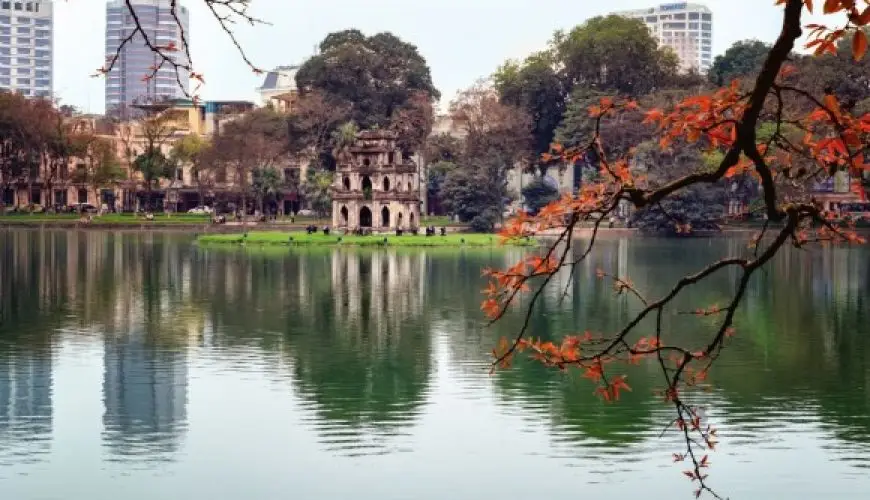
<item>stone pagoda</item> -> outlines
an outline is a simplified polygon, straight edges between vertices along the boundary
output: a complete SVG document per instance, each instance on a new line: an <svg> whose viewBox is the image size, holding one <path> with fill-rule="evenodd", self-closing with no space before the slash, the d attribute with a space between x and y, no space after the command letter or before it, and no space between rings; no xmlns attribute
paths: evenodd
<svg viewBox="0 0 870 500"><path fill-rule="evenodd" d="M418 167L414 161L404 157L396 144L398 136L395 132L383 130L370 130L359 132L354 143L338 162L332 189L332 207L333 227L353 230L367 228L383 231L398 229L411 229L419 226L420 195Z"/></svg>

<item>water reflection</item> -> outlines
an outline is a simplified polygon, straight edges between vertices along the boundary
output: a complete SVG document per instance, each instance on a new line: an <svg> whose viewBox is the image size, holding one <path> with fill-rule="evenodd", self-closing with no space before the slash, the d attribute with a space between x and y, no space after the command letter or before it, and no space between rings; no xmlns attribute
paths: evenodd
<svg viewBox="0 0 870 500"><path fill-rule="evenodd" d="M139 340L127 339L121 342L107 341L105 347L103 389L105 412L103 418L104 431L103 438L106 445L113 454L138 460L144 459L149 461L170 459L186 429L187 383L187 361L182 353L160 350Z"/></svg>
<svg viewBox="0 0 870 500"><path fill-rule="evenodd" d="M99 444L101 465L124 473L144 463L175 471L202 471L196 460L218 453L222 465L207 474L238 473L260 457L296 447L337 474L348 473L342 464L376 463L406 452L416 460L389 462L414 477L413 463L455 464L454 475L485 461L509 469L516 462L543 470L573 466L595 477L628 470L636 474L619 480L654 482L667 440L658 434L671 415L652 393L659 385L657 366L642 364L627 372L632 389L617 407L600 403L587 381L575 375L564 376L523 360L514 369L487 376L488 354L499 336L512 334L523 319L522 303L492 328L485 328L479 312L482 267L503 267L517 260L523 250L491 251L307 249L225 250L196 248L187 235L0 230L0 465L15 470L27 461L48 463L46 475L73 467L62 459L78 450L58 449L59 439L85 425L75 415L93 415L101 428L89 439ZM734 468L771 465L765 454L787 452L821 457L822 469L805 474L838 478L870 463L870 337L866 335L870 317L870 262L867 249L828 248L810 252L786 251L754 279L736 319L738 335L712 375L717 390L701 396L726 436L721 461ZM638 312L640 305L626 296L614 297L611 285L595 278L596 268L627 277L653 297L667 293L677 278L725 255L747 251L746 241L717 239L680 241L604 239L585 264L557 276L531 318L531 334L550 339L571 331L613 331ZM724 302L737 284L738 274L725 270L677 301L680 310ZM94 352L94 377L72 386L83 395L57 393L58 379L69 376L72 352ZM689 345L700 340L697 324L671 313L664 319L669 340ZM61 401L100 406L75 414L57 409ZM435 443L458 436L448 451L426 455ZM305 459L294 464L304 474L317 471ZM477 415L486 415L486 423L465 432ZM266 436L260 449L246 432ZM534 445L519 445L534 435Z"/></svg>
<svg viewBox="0 0 870 500"><path fill-rule="evenodd" d="M52 427L52 362L51 353L47 351L7 351L0 354L0 444L0 465L5 465L38 460L50 451L50 443Z"/></svg>

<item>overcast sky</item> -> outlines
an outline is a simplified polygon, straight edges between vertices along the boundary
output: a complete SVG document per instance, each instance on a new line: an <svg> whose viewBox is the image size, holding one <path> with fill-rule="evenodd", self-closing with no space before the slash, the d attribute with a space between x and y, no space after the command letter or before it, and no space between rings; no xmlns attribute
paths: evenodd
<svg viewBox="0 0 870 500"><path fill-rule="evenodd" d="M457 91L490 74L507 58L519 58L544 47L555 29L568 29L593 16L621 9L649 7L663 2L642 0L251 0L253 14L272 23L255 27L237 26L237 35L254 63L267 69L277 65L298 64L305 60L328 32L355 27L368 34L389 30L406 41L415 44L430 66L435 84L442 93L442 101L449 101ZM62 103L75 105L84 111L102 112L104 108L103 79L90 76L104 61L105 0L55 0L55 91ZM206 84L199 94L206 99L257 99L255 88L262 82L244 64L201 0L182 0L191 12L192 55L195 68L205 75ZM706 5L714 11L713 52L720 55L733 41L749 38L772 42L778 35L781 11L772 0L706 0Z"/></svg>

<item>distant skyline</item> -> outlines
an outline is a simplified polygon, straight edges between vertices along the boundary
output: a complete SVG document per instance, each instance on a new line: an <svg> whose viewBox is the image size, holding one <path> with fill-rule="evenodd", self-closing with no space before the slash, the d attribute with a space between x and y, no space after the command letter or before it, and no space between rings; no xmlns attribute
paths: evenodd
<svg viewBox="0 0 870 500"><path fill-rule="evenodd" d="M544 47L556 29L569 29L591 17L619 10L652 7L665 2L638 0L616 0L583 4L568 0L512 0L506 3L487 0L440 0L436 2L409 2L405 0L319 0L315 2L294 2L286 0L252 0L251 13L272 24L253 26L236 25L236 34L251 59L265 71L279 65L299 64L312 55L317 44L330 32L356 27L367 34L388 31L415 45L429 64L435 85L442 92L442 106L449 102L458 91L489 75L508 58L521 58ZM103 64L106 0L55 0L55 70L54 89L62 104L71 104L86 112L104 112L104 78L90 76ZM251 73L201 0L182 0L189 9L193 41L191 50L195 69L204 75L206 83L199 92L203 99L240 99L258 102L256 90L264 77ZM782 9L771 0L709 0L704 2L714 14L713 55L721 54L735 41L752 38L772 43L779 31Z"/></svg>

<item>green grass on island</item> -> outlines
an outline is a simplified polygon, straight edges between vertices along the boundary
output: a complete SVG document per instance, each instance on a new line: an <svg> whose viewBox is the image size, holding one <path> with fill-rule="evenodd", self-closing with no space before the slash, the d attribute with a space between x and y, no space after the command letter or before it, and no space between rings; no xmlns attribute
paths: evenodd
<svg viewBox="0 0 870 500"><path fill-rule="evenodd" d="M322 233L310 234L299 232L250 232L246 234L211 234L198 236L197 242L201 244L236 244L271 246L275 245L292 246L382 246L425 247L483 247L504 245L509 246L533 246L538 243L533 239L516 239L503 242L499 235L474 233L454 233L443 236L407 235L383 234L366 236L334 234L326 235Z"/></svg>

